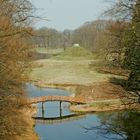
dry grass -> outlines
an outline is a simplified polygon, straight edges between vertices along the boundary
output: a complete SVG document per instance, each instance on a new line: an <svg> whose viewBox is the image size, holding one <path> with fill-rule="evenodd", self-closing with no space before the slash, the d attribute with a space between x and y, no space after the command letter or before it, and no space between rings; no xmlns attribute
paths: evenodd
<svg viewBox="0 0 140 140"><path fill-rule="evenodd" d="M0 94L0 114L3 114L1 115L0 116L0 140L34 140L32 139L37 140L37 137L33 129L33 123L34 123L32 119L31 118L31 108L26 106L23 106L23 101L25 104L25 100L23 97L19 96L18 95L16 99L15 96L11 97L12 96L7 96L5 97L6 94L5 93L1 91Z"/></svg>
<svg viewBox="0 0 140 140"><path fill-rule="evenodd" d="M105 82L100 82L96 83L92 84L94 85L86 86L78 86L76 90L76 96L84 96L86 95L87 97L96 101L101 100L117 99L121 98L121 96L123 96L125 92L125 91L121 86L112 84L113 83Z"/></svg>
<svg viewBox="0 0 140 140"><path fill-rule="evenodd" d="M53 56L49 59L47 59L35 61L35 67L31 73L31 77L30 75L31 80L35 81L39 81L43 83L52 84L69 84L84 85L88 85L93 83L96 82L108 81L114 74L109 74L111 73L105 74L107 73L101 73L97 71L98 63L100 66L100 61L98 60L94 60L91 52L82 47L70 47L72 48L67 48L65 52L62 51L62 49L55 49L49 50L42 48L40 48L39 52L43 52L46 53L56 54L56 56Z"/></svg>
<svg viewBox="0 0 140 140"><path fill-rule="evenodd" d="M31 80L36 81L42 81L43 83L54 84L74 84L87 85L91 84L95 82L108 81L108 79L113 75L109 74L102 74L96 71L96 69L91 69L89 65L92 61L92 63L95 61L97 63L95 60L58 60L47 59L49 60L40 60L36 61L36 65L37 63L38 67L34 68L31 74Z"/></svg>

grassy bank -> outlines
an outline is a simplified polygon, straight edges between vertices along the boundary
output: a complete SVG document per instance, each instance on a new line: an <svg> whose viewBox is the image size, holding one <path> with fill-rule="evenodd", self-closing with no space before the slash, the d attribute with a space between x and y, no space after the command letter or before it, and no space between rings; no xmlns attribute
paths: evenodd
<svg viewBox="0 0 140 140"><path fill-rule="evenodd" d="M73 105L69 108L73 111L78 112L101 112L110 111L121 110L125 109L125 106L123 105L121 100L119 99L112 99L110 100L105 100L95 101L92 103L84 105Z"/></svg>
<svg viewBox="0 0 140 140"><path fill-rule="evenodd" d="M24 105L20 103L23 102L24 99L23 99L20 97L17 99L13 97L9 97L5 98L1 98L0 101L0 114L3 114L3 116L0 115L0 140L34 140L38 140L38 138L34 131L33 126L34 126L34 122L32 118L33 111L34 111L31 107L27 106L24 106ZM2 91L1 94L2 96Z"/></svg>
<svg viewBox="0 0 140 140"><path fill-rule="evenodd" d="M130 110L134 109L136 110L140 110L140 105L137 103L130 105L131 104L127 105L123 103L125 102L122 102L122 99L112 99L110 100L105 100L95 101L92 103L84 105L74 105L70 106L70 110L76 112L106 112L115 111L126 110Z"/></svg>
<svg viewBox="0 0 140 140"><path fill-rule="evenodd" d="M71 48L67 49L64 53L61 49L61 52L57 50L50 51L48 52L52 52L56 55L48 59L43 59L35 61L34 62L35 66L32 71L30 77L32 81L34 81L35 84L40 87L45 87L60 88L72 91L77 97L85 96L96 101L104 100L111 99L109 100L119 99L124 92L125 92L122 87L109 82L110 79L114 77L119 78L123 78L122 76L116 75L112 73L103 73L98 70L100 66L100 60L95 59L89 51L84 49L84 48L79 47L77 48ZM104 109L106 108L101 108Z"/></svg>
<svg viewBox="0 0 140 140"><path fill-rule="evenodd" d="M84 85L91 84L94 82L108 81L107 80L112 76L109 74L102 74L97 72L96 69L90 69L89 64L95 60L70 60L72 61L66 60L55 60L49 59L47 60L40 60L36 61L37 67L34 68L31 74L31 79L34 81L41 81L45 83L58 84L64 84L62 83L69 84L77 84Z"/></svg>

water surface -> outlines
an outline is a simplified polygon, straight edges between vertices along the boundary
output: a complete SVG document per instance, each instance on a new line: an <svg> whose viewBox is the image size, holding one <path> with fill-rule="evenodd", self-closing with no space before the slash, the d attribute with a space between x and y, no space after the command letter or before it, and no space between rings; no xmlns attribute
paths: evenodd
<svg viewBox="0 0 140 140"><path fill-rule="evenodd" d="M100 131L95 129L93 130L88 131L84 128L89 128L99 126L100 124L100 120L105 114L106 113L94 114L76 114L76 116L75 117L75 113L70 111L69 108L69 103L64 102L63 104L62 102L62 108L60 111L60 103L58 102L46 102L44 105L44 109L42 112L42 103L37 103L38 108L38 112L35 117L36 117L36 121L35 130L39 136L41 140L96 140L106 140L108 139L103 136L102 136ZM51 95L70 96L70 92L63 90L59 89L39 88L33 85L28 84L30 85L27 85L27 90L29 94L29 97L34 97ZM113 137L115 136L117 138L118 136L114 134ZM112 137L112 134L108 135Z"/></svg>

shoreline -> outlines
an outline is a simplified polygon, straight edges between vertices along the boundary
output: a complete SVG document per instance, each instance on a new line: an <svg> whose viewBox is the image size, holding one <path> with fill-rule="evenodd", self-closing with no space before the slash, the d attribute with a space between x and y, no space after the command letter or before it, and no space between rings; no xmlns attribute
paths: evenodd
<svg viewBox="0 0 140 140"><path fill-rule="evenodd" d="M106 99L100 99L96 98L90 102L92 103L88 102L88 97L87 100L87 104L81 105L72 105L70 106L70 110L76 112L100 112L111 111L122 110L126 109L126 106L122 105L121 97L118 96L117 98L113 98L108 100ZM78 95L76 95L75 91L76 92L77 87L83 86L84 87L85 85L71 84L60 84L56 83L58 84L52 83L54 84L48 83L46 83L34 81L34 82L32 81L35 86L42 88L52 88L68 90L69 91L73 93L71 94L75 93L75 97L76 96L78 97L82 97ZM97 84L99 83L94 83L96 87L96 84L99 85ZM92 97L89 97L89 100L91 100L90 98ZM90 85L86 85L87 86L92 86ZM94 101L95 99L95 103Z"/></svg>
<svg viewBox="0 0 140 140"><path fill-rule="evenodd" d="M120 105L122 104L118 105L120 104L116 105L112 105L101 107L97 105L98 106L92 106L85 104L87 105L74 105L70 106L70 110L76 112L81 112L85 113L92 112L108 112L117 111L128 110L137 109L135 110L140 110L140 105L139 104L135 104L130 106L131 105Z"/></svg>
<svg viewBox="0 0 140 140"><path fill-rule="evenodd" d="M48 83L33 81L30 82L32 83L36 86L40 88L49 88L62 89L67 90L72 92L75 91L76 87L81 85L77 84L70 84L56 83Z"/></svg>
<svg viewBox="0 0 140 140"><path fill-rule="evenodd" d="M26 132L23 133L25 134L20 135L16 135L16 136L15 140L40 140L39 136L38 135L35 131L34 129L35 123L35 122L32 117L34 113L35 115L36 111L36 108L35 108L31 106L25 106L21 111L20 109L20 113L23 114L25 123L28 125Z"/></svg>

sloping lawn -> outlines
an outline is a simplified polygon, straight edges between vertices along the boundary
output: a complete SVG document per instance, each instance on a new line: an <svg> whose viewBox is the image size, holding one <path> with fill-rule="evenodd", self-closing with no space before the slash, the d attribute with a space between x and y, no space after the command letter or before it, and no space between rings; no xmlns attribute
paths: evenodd
<svg viewBox="0 0 140 140"><path fill-rule="evenodd" d="M87 84L91 84L94 82L107 81L108 79L111 75L109 74L104 74L98 73L94 68L90 69L89 64L90 64L92 60L70 60L72 61L64 60L55 60L50 59L46 60L40 60L36 61L37 67L34 68L31 74L31 79L37 81L42 81L46 83L61 83L76 84L80 84L84 85Z"/></svg>

